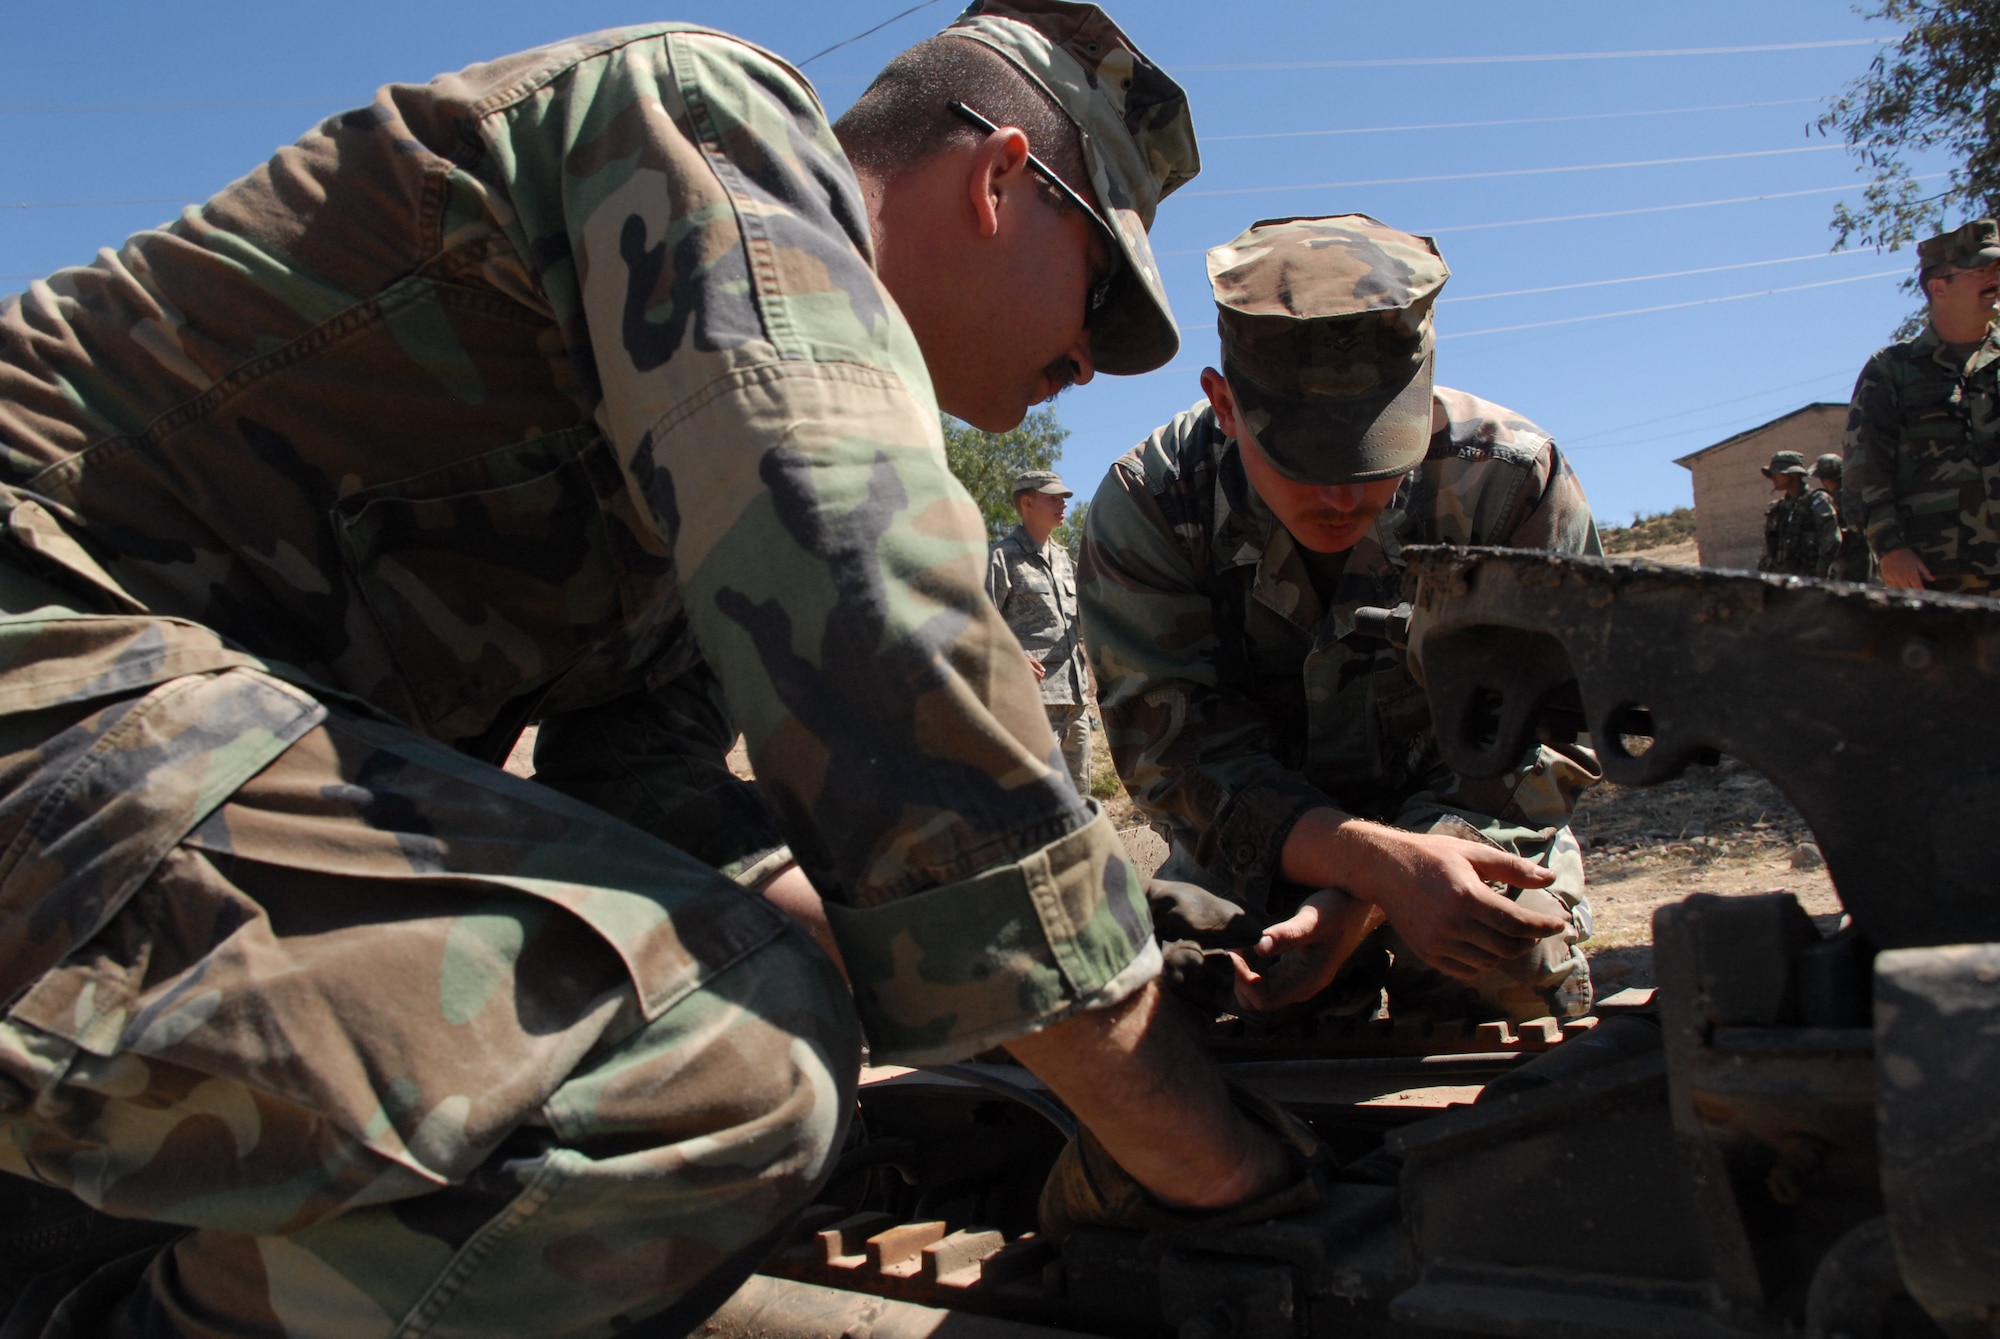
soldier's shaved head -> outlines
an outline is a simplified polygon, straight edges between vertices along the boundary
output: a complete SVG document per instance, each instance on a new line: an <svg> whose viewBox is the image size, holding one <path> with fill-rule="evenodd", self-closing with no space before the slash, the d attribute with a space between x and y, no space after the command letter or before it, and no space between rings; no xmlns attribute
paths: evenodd
<svg viewBox="0 0 2000 1339"><path fill-rule="evenodd" d="M994 50L976 41L944 33L915 45L894 58L850 109L832 126L846 153L858 169L892 180L954 144L977 144L986 133L948 108L951 101L960 101L997 125L1017 127L1027 135L1032 152L1086 199L1095 198L1075 124L1050 95ZM1061 197L1050 189L1049 198L1062 203Z"/></svg>

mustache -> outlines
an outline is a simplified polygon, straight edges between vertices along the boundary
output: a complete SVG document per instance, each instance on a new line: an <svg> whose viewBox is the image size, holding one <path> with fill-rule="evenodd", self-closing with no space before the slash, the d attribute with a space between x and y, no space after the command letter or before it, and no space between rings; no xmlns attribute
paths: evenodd
<svg viewBox="0 0 2000 1339"><path fill-rule="evenodd" d="M1073 359L1066 355L1060 355L1042 368L1042 374L1055 388L1047 398L1052 401L1057 396L1073 387L1082 371Z"/></svg>

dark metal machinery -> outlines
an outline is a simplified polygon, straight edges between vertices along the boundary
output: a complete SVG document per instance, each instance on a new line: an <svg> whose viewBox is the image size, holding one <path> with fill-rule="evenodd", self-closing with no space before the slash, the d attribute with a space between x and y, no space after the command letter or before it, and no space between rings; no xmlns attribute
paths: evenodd
<svg viewBox="0 0 2000 1339"><path fill-rule="evenodd" d="M1655 918L1656 999L1616 998L1591 1022L1433 1036L1328 1017L1291 1046L1218 1036L1237 1080L1266 1089L1313 1122L1351 1168L1321 1211L1296 1219L1188 1237L1080 1231L1058 1251L1032 1236L1033 1191L1061 1138L1045 1118L994 1089L1033 1080L997 1065L983 1079L883 1072L864 1085L861 1132L818 1207L765 1271L805 1283L762 1280L711 1323L717 1335L816 1334L832 1322L784 1322L825 1309L812 1284L876 1294L834 1332L890 1336L982 1327L996 1337L1045 1327L1136 1339L1318 1339L1370 1335L1963 1337L2000 1335L2000 876L1984 840L2000 826L2000 602L1507 550L1413 550L1408 606L1363 621L1407 649L1430 697L1446 759L1468 777L1504 773L1534 740L1590 737L1612 782L1646 786L1728 753L1775 781L1813 829L1852 923L1826 935L1789 895L1688 898Z"/></svg>

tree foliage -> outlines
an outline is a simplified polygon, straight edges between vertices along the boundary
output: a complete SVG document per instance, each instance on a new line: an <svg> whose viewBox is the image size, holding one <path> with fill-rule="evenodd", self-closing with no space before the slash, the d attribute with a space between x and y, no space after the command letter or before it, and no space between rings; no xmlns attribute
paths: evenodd
<svg viewBox="0 0 2000 1339"><path fill-rule="evenodd" d="M1054 469L1069 431L1061 426L1053 407L1045 407L1030 413L1019 427L1001 434L986 433L944 415L942 424L948 467L973 497L986 522L990 542L999 540L1019 522L1010 493L1013 479L1025 469ZM1078 521L1083 508L1075 507Z"/></svg>
<svg viewBox="0 0 2000 1339"><path fill-rule="evenodd" d="M1081 537L1089 505L1088 500L1072 500L1066 512L1065 519L1052 533L1052 537L1068 550L1073 559L1080 557Z"/></svg>
<svg viewBox="0 0 2000 1339"><path fill-rule="evenodd" d="M2000 0L1876 0L1864 15L1900 26L1902 37L1880 49L1866 74L1847 86L1818 121L1820 133L1837 132L1872 175L1859 206L1837 203L1831 227L1837 233L1836 250L1855 245L1893 251L1966 219L2000 213ZM1952 162L1941 189L1927 190L1912 167L1912 158L1941 151ZM1916 292L1914 274L1905 286Z"/></svg>

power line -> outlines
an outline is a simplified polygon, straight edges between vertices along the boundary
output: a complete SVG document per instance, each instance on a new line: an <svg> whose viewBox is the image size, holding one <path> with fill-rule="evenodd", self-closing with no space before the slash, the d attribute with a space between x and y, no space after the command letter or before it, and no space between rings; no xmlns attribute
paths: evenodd
<svg viewBox="0 0 2000 1339"><path fill-rule="evenodd" d="M1440 298L1439 304L1507 298L1684 277L1861 254L1856 252L1833 252L1829 251L1776 259L1720 265L1674 271L1463 296Z"/></svg>
<svg viewBox="0 0 2000 1339"><path fill-rule="evenodd" d="M1817 145L1796 148L1625 162L1433 176L1205 191L1180 191L1181 198L1235 195L1480 179L1691 163L1835 150L1844 145ZM1834 187L1669 205L1427 229L1426 236L1478 229L1585 220L1838 192L1852 186ZM3 202L0 209L59 209L189 203L183 196L138 199L42 202ZM1206 251L1178 251L1158 253L1164 256L1202 254ZM1929 180L1944 174L1927 174L1915 180Z"/></svg>
<svg viewBox="0 0 2000 1339"><path fill-rule="evenodd" d="M133 206L159 204L191 204L189 197L157 197L146 198L81 201L33 202L10 202L0 203L0 209L28 210L33 209L60 209Z"/></svg>
<svg viewBox="0 0 2000 1339"><path fill-rule="evenodd" d="M1580 114L1512 119L1314 130L1265 132L1228 135L1203 135L1200 142L1205 145L1226 142L1482 128L1505 127L1661 116L1817 104L1823 101L1820 97L1777 101L1714 105L1694 107Z"/></svg>
<svg viewBox="0 0 2000 1339"><path fill-rule="evenodd" d="M289 99L281 100L225 101L158 103L0 104L0 115L36 115L45 114L66 115L92 113L146 114L183 111L282 109L305 107L324 107L338 102L331 99Z"/></svg>
<svg viewBox="0 0 2000 1339"><path fill-rule="evenodd" d="M1437 336L1441 341L1591 322L1632 315L1647 314L1832 286L1891 276L1903 276L1908 272L1904 269L1898 269L1811 283L1611 312L1519 324L1478 330L1454 332Z"/></svg>
<svg viewBox="0 0 2000 1339"><path fill-rule="evenodd" d="M1803 380L1678 412L1653 416L1645 420L1568 438L1562 443L1565 451L1613 449L1642 442L1610 443L1580 448L1577 443L1709 412L1715 409L1743 403L1770 395L1822 382L1833 376L1844 374L1848 369L1835 369ZM1700 429L1686 428L1648 440L1656 440Z"/></svg>
<svg viewBox="0 0 2000 1339"><path fill-rule="evenodd" d="M1443 56L1408 58L1182 65L1172 67L1178 72L1250 72L1319 69L1348 69L1561 62L1744 54L1886 45L1900 38L1859 38L1807 42L1713 47L1507 55Z"/></svg>
<svg viewBox="0 0 2000 1339"><path fill-rule="evenodd" d="M1836 193L1853 189L1853 183L1843 185L1701 201L1544 217L1429 228L1422 230L1424 234L1433 236L1459 232L1623 217ZM1936 180L1948 174L1931 173L1913 178L1918 181Z"/></svg>
<svg viewBox="0 0 2000 1339"><path fill-rule="evenodd" d="M1730 430L1728 435L1734 436L1744 430L1738 428L1731 430L1734 424L1740 421L1740 414L1725 417L1709 423L1695 425L1645 437L1581 448L1580 451L1621 449L1652 444L1677 438L1684 438L1692 434L1710 435L1720 430ZM1841 375L1831 372L1828 376ZM1750 399L1759 397L1744 397Z"/></svg>
<svg viewBox="0 0 2000 1339"><path fill-rule="evenodd" d="M921 0L921 2L908 8L864 31L834 44L799 62L797 68L801 69L824 56L861 40L889 26L938 2L938 0Z"/></svg>
<svg viewBox="0 0 2000 1339"><path fill-rule="evenodd" d="M1846 144L1824 144L1765 150L1563 166L1407 177L1207 190L1181 192L1182 197L1215 197L1429 183L1507 178L1749 159L1819 152L1846 151Z"/></svg>
<svg viewBox="0 0 2000 1339"><path fill-rule="evenodd" d="M1853 184L1845 185L1614 210L1435 227L1424 227L1413 230L1422 235L1433 236L1461 232L1615 218L1836 193L1853 189ZM1155 252L1157 256L1163 258L1206 254L1207 247L1192 249ZM1916 182L1943 178L1946 173L1931 173L1915 177Z"/></svg>

